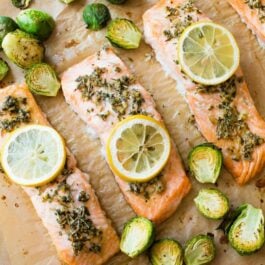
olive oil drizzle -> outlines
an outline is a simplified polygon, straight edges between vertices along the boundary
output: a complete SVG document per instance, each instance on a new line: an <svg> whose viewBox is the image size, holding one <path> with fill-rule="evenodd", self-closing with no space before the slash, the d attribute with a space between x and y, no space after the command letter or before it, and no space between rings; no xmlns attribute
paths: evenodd
<svg viewBox="0 0 265 265"><path fill-rule="evenodd" d="M90 197L86 191L80 191L77 198L78 202L80 202L78 206L74 204L74 200L72 194L72 190L69 184L67 184L67 177L73 174L73 170L69 169L65 166L60 180L54 181L58 184L55 189L48 191L42 192L42 187L39 188L40 195L42 195L42 202L57 202L61 207L55 209L56 219L61 228L67 232L68 239L71 243L75 255L77 255L83 250L98 253L101 251L101 247L102 231L95 226L90 217L89 211L85 205L85 203L89 201ZM62 232L59 233L62 235Z"/></svg>
<svg viewBox="0 0 265 265"><path fill-rule="evenodd" d="M142 104L144 103L144 99L141 94L138 90L133 88L128 88L135 83L135 79L133 77L125 75L119 78L108 81L104 78L104 74L108 73L108 68L103 68L97 67L90 75L86 75L80 76L76 79L77 85L76 90L79 90L81 92L83 100L90 100L96 105L100 105L100 107L109 103L113 112L117 114L119 121L127 115L146 114L146 113L142 108ZM103 111L96 116L100 117L102 120L106 121L111 113L108 109L107 111ZM118 66L113 70L116 72L120 72L121 70ZM88 113L94 112L94 109L90 109L86 111L90 112Z"/></svg>
<svg viewBox="0 0 265 265"><path fill-rule="evenodd" d="M31 121L31 117L29 109L27 105L27 98L10 96L7 96L1 106L0 115L1 116L5 116L5 118L1 120L0 125L1 130L6 132L10 132L16 128L21 124L24 123L28 123Z"/></svg>
<svg viewBox="0 0 265 265"><path fill-rule="evenodd" d="M237 93L237 85L243 82L243 77L236 77L234 74L230 79L223 83L219 85L215 86L208 86L198 85L197 89L199 93L216 93L220 94L221 102L218 107L221 112L221 114L214 123L216 124L216 132L218 139L227 139L233 140L234 144L227 149L232 156L235 161L238 161L242 159L247 160L251 160L254 149L264 143L264 139L257 135L251 132L248 126L247 121L248 118L246 114L239 113L234 103L235 98Z"/></svg>
<svg viewBox="0 0 265 265"><path fill-rule="evenodd" d="M265 5L263 5L261 0L245 0L245 4L246 2L250 8L253 9L257 10L258 12L260 22L263 23L265 22Z"/></svg>

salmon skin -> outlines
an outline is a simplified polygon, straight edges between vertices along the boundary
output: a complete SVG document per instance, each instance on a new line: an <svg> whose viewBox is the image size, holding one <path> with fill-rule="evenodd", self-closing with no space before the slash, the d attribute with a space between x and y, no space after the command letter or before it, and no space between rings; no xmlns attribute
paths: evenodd
<svg viewBox="0 0 265 265"><path fill-rule="evenodd" d="M119 239L111 224L110 220L106 218L93 189L88 182L88 176L79 170L76 166L76 161L72 154L67 150L67 162L61 176L54 181L44 186L35 188L31 187L23 187L24 191L28 194L34 206L37 213L48 231L57 250L59 257L64 264L75 265L99 265L104 263L112 256L119 251ZM50 126L47 120L36 103L33 97L25 85L13 85L0 90L0 99L1 113L0 122L2 130L1 129L0 145L2 146L6 138L14 128L18 128L27 124L37 124ZM91 227L88 229L78 223L80 222ZM86 241L85 237L89 238Z"/></svg>
<svg viewBox="0 0 265 265"><path fill-rule="evenodd" d="M198 127L203 135L208 141L213 143L221 149L224 157L224 163L226 167L231 173L239 184L244 184L254 177L263 168L265 160L265 147L264 143L265 135L265 123L255 107L240 69L229 80L218 86L203 86L195 83L181 71L181 67L178 63L177 47L178 39L182 32L190 25L195 22L209 20L204 14L193 5L193 1L173 0L161 0L143 15L145 40L151 45L155 52L157 59L168 74L177 81L177 89L185 98L195 118Z"/></svg>
<svg viewBox="0 0 265 265"><path fill-rule="evenodd" d="M263 0L227 0L227 1L235 10L239 15L244 23L246 23L247 27L256 35L258 40L260 44L264 49L265 45L265 1Z"/></svg>
<svg viewBox="0 0 265 265"><path fill-rule="evenodd" d="M154 101L150 95L132 76L123 62L114 53L109 47L89 57L80 63L68 69L62 76L62 88L66 101L88 126L93 129L100 139L105 151L107 140L113 127L120 120L130 115L137 114L144 114L149 115L159 121L162 121L160 114L156 111ZM129 183L116 176L115 178L126 199L133 209L138 215L143 216L157 223L161 222L168 218L175 211L182 199L188 192L190 188L190 182L185 173L181 160L174 147L172 147L170 157L168 162L159 176L149 182L144 184L134 183Z"/></svg>

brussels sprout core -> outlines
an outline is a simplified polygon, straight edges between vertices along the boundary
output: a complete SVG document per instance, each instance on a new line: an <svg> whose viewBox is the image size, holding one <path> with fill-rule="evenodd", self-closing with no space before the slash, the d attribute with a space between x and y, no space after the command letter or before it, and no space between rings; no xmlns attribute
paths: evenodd
<svg viewBox="0 0 265 265"><path fill-rule="evenodd" d="M188 160L189 168L192 175L201 183L215 183L219 177L222 165L222 154L220 150L215 146L214 145L209 143L204 143L206 144L199 145L192 149L190 153L189 152Z"/></svg>
<svg viewBox="0 0 265 265"><path fill-rule="evenodd" d="M235 211L240 214L237 217L233 222L229 230L228 234L228 238L231 245L239 254L244 255L248 255L253 253L259 250L264 244L265 239L264 228L264 217L263 213L261 209L256 208L249 204L245 204L240 207Z"/></svg>
<svg viewBox="0 0 265 265"><path fill-rule="evenodd" d="M16 31L8 33L3 40L2 46L5 53L9 59L22 68L28 68L37 63L41 62L43 58L44 54L44 48L39 41L31 36L31 35L20 30L16 30Z"/></svg>
<svg viewBox="0 0 265 265"><path fill-rule="evenodd" d="M186 265L200 265L207 264L213 260L215 256L215 246L213 241L211 237L204 235L199 235L194 237L186 243L186 244L184 252L184 260Z"/></svg>
<svg viewBox="0 0 265 265"><path fill-rule="evenodd" d="M13 31L17 29L18 27L14 20L9 17L4 16L0 16L0 47L1 49L3 39L8 33Z"/></svg>
<svg viewBox="0 0 265 265"><path fill-rule="evenodd" d="M86 24L87 24L87 28L91 29L92 30L99 30L106 26L110 18L110 14L109 10L104 4L98 3L94 3L92 4L88 4L85 8L83 12L83 18Z"/></svg>
<svg viewBox="0 0 265 265"><path fill-rule="evenodd" d="M42 40L46 40L51 34L55 27L55 23L52 17L48 14L42 11L33 9L29 9L24 11L23 11L18 15L16 19L17 23L22 30L35 36L39 39Z"/></svg>
<svg viewBox="0 0 265 265"><path fill-rule="evenodd" d="M171 239L164 239L157 241L152 247L150 253L150 258L152 265L182 265L183 263L183 251L180 244L176 241Z"/></svg>
<svg viewBox="0 0 265 265"><path fill-rule="evenodd" d="M106 36L111 43L121 48L128 49L134 49L139 47L142 35L141 32L137 26L131 21L127 19L123 19L117 18L112 21L109 25L107 29L107 36Z"/></svg>
<svg viewBox="0 0 265 265"><path fill-rule="evenodd" d="M210 188L211 189L202 189L194 200L197 208L205 217L212 219L219 219L223 217L229 210L229 202L226 196L220 191L219 190Z"/></svg>
<svg viewBox="0 0 265 265"><path fill-rule="evenodd" d="M0 58L0 81L4 79L6 76L9 70L9 68L6 62Z"/></svg>
<svg viewBox="0 0 265 265"><path fill-rule="evenodd" d="M120 248L122 252L133 258L139 255L147 249L152 243L154 239L154 226L152 222L147 219L143 217L135 217L128 221L125 225L123 230L120 244Z"/></svg>
<svg viewBox="0 0 265 265"><path fill-rule="evenodd" d="M26 82L29 88L33 93L46 96L56 96L58 91L60 88L60 84L57 78L55 71L49 65L44 63L40 63L35 65L27 71L26 76Z"/></svg>

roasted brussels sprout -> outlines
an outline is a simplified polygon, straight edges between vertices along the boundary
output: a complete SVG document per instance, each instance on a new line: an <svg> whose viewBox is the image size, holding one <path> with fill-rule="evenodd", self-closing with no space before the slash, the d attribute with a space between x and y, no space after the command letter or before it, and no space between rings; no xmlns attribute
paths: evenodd
<svg viewBox="0 0 265 265"><path fill-rule="evenodd" d="M3 39L8 33L13 31L17 29L18 27L14 20L12 18L4 16L0 16L0 47L1 49Z"/></svg>
<svg viewBox="0 0 265 265"><path fill-rule="evenodd" d="M24 9L28 8L32 0L12 0L13 5L18 8L23 9Z"/></svg>
<svg viewBox="0 0 265 265"><path fill-rule="evenodd" d="M106 26L108 21L109 21L111 16L110 15L109 9L104 4L98 3L94 3L92 4L88 4L85 8L83 12L83 18L88 28L95 31L99 30Z"/></svg>
<svg viewBox="0 0 265 265"><path fill-rule="evenodd" d="M199 235L194 237L187 242L185 246L184 253L184 260L186 265L200 265L207 264L212 261L215 257L215 252L216 252L214 243L212 238L206 235Z"/></svg>
<svg viewBox="0 0 265 265"><path fill-rule="evenodd" d="M206 217L212 219L219 219L225 216L229 210L229 203L228 198L220 191L216 189L210 188L208 189L202 189L194 200L196 206L199 211Z"/></svg>
<svg viewBox="0 0 265 265"><path fill-rule="evenodd" d="M204 143L193 148L190 152L188 158L189 169L191 174L201 183L215 183L217 180L220 174L222 166L222 162L223 160L221 151L214 145L210 143Z"/></svg>
<svg viewBox="0 0 265 265"><path fill-rule="evenodd" d="M125 224L122 234L121 238L120 247L121 251L126 254L130 257L132 258L137 256L144 252L153 242L154 240L154 227L153 223L149 220L143 217L134 217Z"/></svg>
<svg viewBox="0 0 265 265"><path fill-rule="evenodd" d="M249 204L244 204L236 209L232 216L232 217L226 227L226 231L228 234L228 239L231 245L239 254L244 255L249 255L259 250L263 246L265 241L264 222L264 216L262 210L258 208L256 208Z"/></svg>
<svg viewBox="0 0 265 265"><path fill-rule="evenodd" d="M152 265L182 265L183 263L183 251L181 246L177 241L170 239L162 239L158 241L152 246L152 247L150 251L150 258Z"/></svg>
<svg viewBox="0 0 265 265"><path fill-rule="evenodd" d="M23 68L28 68L37 63L39 63L42 61L44 54L44 48L38 40L31 36L31 35L20 30L16 30L16 31L8 33L4 38L2 44L3 49L8 58L20 67Z"/></svg>
<svg viewBox="0 0 265 265"><path fill-rule="evenodd" d="M107 1L113 4L118 4L116 5L122 4L127 1L125 0L109 0Z"/></svg>
<svg viewBox="0 0 265 265"><path fill-rule="evenodd" d="M23 11L17 16L16 20L18 25L20 29L35 36L37 38L43 41L44 40L48 39L55 27L55 23L52 17L48 14L42 11L33 9L29 9L24 11Z"/></svg>
<svg viewBox="0 0 265 265"><path fill-rule="evenodd" d="M139 47L142 35L141 32L137 26L131 21L127 19L120 18L116 18L118 19L115 19L108 25L107 30L107 36L106 36L108 39L112 44L121 48L128 49L135 49Z"/></svg>
<svg viewBox="0 0 265 265"><path fill-rule="evenodd" d="M4 79L6 76L9 70L9 66L7 64L4 60L0 58L0 81Z"/></svg>
<svg viewBox="0 0 265 265"><path fill-rule="evenodd" d="M57 78L56 74L52 67L45 63L40 63L32 66L27 72L25 77L26 81L26 83L31 91L36 94L40 95L49 96L56 96L58 91L60 88L60 83Z"/></svg>

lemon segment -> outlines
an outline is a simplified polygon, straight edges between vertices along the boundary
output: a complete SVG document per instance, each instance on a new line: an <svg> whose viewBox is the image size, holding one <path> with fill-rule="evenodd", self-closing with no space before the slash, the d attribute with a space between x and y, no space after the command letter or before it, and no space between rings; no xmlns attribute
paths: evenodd
<svg viewBox="0 0 265 265"><path fill-rule="evenodd" d="M117 124L112 131L108 140L106 150L108 162L114 173L126 181L131 182L145 182L153 178L162 170L169 158L171 147L171 142L168 133L163 124L150 117L142 115L135 115L127 118Z"/></svg>
<svg viewBox="0 0 265 265"><path fill-rule="evenodd" d="M29 125L14 131L3 145L1 152L1 162L3 169L8 177L15 183L26 186L38 186L43 185L51 181L60 174L65 164L66 158L66 151L64 142L61 136L53 129L51 127L38 125Z"/></svg>
<svg viewBox="0 0 265 265"><path fill-rule="evenodd" d="M221 26L211 22L205 21L192 24L192 25L186 28L180 37L178 44L178 57L181 68L193 81L206 85L217 85L229 79L235 72L239 66L240 54L236 41L233 36L228 30Z"/></svg>

